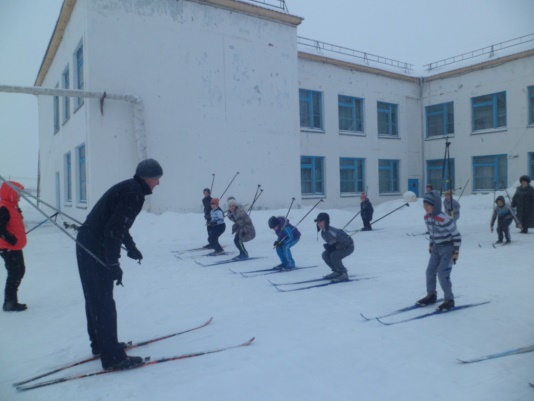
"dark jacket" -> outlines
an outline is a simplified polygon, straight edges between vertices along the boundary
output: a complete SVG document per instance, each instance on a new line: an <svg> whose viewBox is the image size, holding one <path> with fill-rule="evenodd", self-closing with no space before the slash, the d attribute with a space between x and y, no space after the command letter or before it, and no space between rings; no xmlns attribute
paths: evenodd
<svg viewBox="0 0 534 401"><path fill-rule="evenodd" d="M368 198L366 200L360 203L361 212L361 216L362 220L372 221L373 215L374 210L372 205Z"/></svg>
<svg viewBox="0 0 534 401"><path fill-rule="evenodd" d="M511 206L517 209L517 216L524 228L534 228L534 188L528 184L524 189L522 186L517 187L516 191L512 199Z"/></svg>
<svg viewBox="0 0 534 401"><path fill-rule="evenodd" d="M288 220L283 217L277 217L278 221L278 224L275 230L277 236L279 241L285 240L289 242L300 239L301 233L297 228L290 224Z"/></svg>
<svg viewBox="0 0 534 401"><path fill-rule="evenodd" d="M145 200L145 196L152 193L147 183L138 176L134 176L133 179L123 181L115 185L105 192L95 205L80 228L80 232L90 233L92 237L96 239L101 250L105 263L109 265L118 264L118 260L120 256L121 244L124 244L128 250L136 246L129 232L137 216L141 211Z"/></svg>
<svg viewBox="0 0 534 401"><path fill-rule="evenodd" d="M210 218L212 209L211 206L212 197L209 195L202 199L202 201L204 209L204 215L205 219L209 222L211 217Z"/></svg>
<svg viewBox="0 0 534 401"><path fill-rule="evenodd" d="M341 249L351 247L355 246L354 245L353 239L345 232L343 230L332 227L328 225L328 226L323 229L325 230L321 230L321 235L323 239L328 245L335 246L335 249Z"/></svg>

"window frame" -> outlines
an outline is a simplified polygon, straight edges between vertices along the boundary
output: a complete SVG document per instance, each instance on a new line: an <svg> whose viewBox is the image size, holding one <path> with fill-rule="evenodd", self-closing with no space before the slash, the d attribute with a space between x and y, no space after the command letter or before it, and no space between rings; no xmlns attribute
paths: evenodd
<svg viewBox="0 0 534 401"><path fill-rule="evenodd" d="M299 106L300 128L306 130L320 131L324 132L324 124L323 101L323 94L322 92L306 89L299 89ZM309 126L303 124L303 109L306 109L310 123ZM317 118L320 121L316 121Z"/></svg>
<svg viewBox="0 0 534 401"><path fill-rule="evenodd" d="M61 123L60 122L61 119L60 114L60 103L59 96L53 96L53 125L54 135L58 133L60 130ZM55 88L59 90L59 82L57 82Z"/></svg>
<svg viewBox="0 0 534 401"><path fill-rule="evenodd" d="M377 101L377 132L379 137L384 138L399 138L399 121L398 104L390 103L381 101ZM387 122L386 121L387 132L382 132L382 127L385 125L381 121L380 115L385 115Z"/></svg>
<svg viewBox="0 0 534 401"><path fill-rule="evenodd" d="M340 195L353 195L364 192L365 184L365 158L339 157L340 181ZM352 171L354 178L350 180L343 177L344 176L343 171ZM348 184L349 185L354 185L353 190L344 191L344 187ZM349 161L354 162L354 165L342 164Z"/></svg>
<svg viewBox="0 0 534 401"><path fill-rule="evenodd" d="M321 156L301 156L301 195L305 197L325 196L326 192L325 179L325 157ZM303 175L304 170L311 172L310 177L309 184L312 192L304 192L304 185L308 183L308 181L305 182ZM311 161L306 162L306 158ZM322 187L322 189L318 189L318 187ZM319 161L320 165L318 167Z"/></svg>
<svg viewBox="0 0 534 401"><path fill-rule="evenodd" d="M87 205L87 183L86 164L87 160L86 153L86 144L82 144L76 147L76 163L77 199L77 205Z"/></svg>
<svg viewBox="0 0 534 401"><path fill-rule="evenodd" d="M503 91L495 93L472 97L471 100L472 124L472 131L473 133L490 130L501 130L507 128L507 108L506 91ZM477 125L482 123L476 121L482 121L489 118L483 115L488 113L488 110L484 111L484 110L490 108L491 110L491 122L490 126L485 126L478 129ZM503 101L504 116L500 116L500 108L499 101ZM500 118L505 119L501 126L499 122ZM499 99L502 94L503 98Z"/></svg>
<svg viewBox="0 0 534 401"><path fill-rule="evenodd" d="M63 125L70 120L70 99L68 96L64 96L63 99L63 116L62 114L63 119L62 123ZM62 86L63 89L70 89L70 69L68 64L63 71L61 76Z"/></svg>
<svg viewBox="0 0 534 401"><path fill-rule="evenodd" d="M441 188L445 191L446 191L454 187L455 179L455 158L445 159L445 175L443 175L443 159L434 159L426 160L426 183L432 185L436 189ZM440 177L437 179L431 177L435 174L431 174L431 171L437 172ZM449 162L452 177L453 178L449 177ZM442 188L442 177L445 180Z"/></svg>
<svg viewBox="0 0 534 401"><path fill-rule="evenodd" d="M77 90L84 90L85 83L84 78L84 54L83 39L77 47L73 55L74 77L74 85ZM76 97L76 107L74 111L75 113L84 103L84 97Z"/></svg>
<svg viewBox="0 0 534 401"><path fill-rule="evenodd" d="M426 132L426 139L454 135L454 102L449 102L426 106L425 108L426 126L425 124ZM433 124L437 129L440 125L441 133L437 134L431 134L432 131L431 126L433 120L439 120ZM441 118L441 123L438 122Z"/></svg>
<svg viewBox="0 0 534 401"><path fill-rule="evenodd" d="M528 125L530 126L534 126L534 85L528 87L528 112L529 116Z"/></svg>
<svg viewBox="0 0 534 401"><path fill-rule="evenodd" d="M379 187L379 195L396 195L400 193L400 159L378 159ZM389 171L391 175L388 177L389 183L386 185L390 188L386 191L382 189L384 183L382 181L382 171ZM383 165L383 162L388 162L388 165Z"/></svg>
<svg viewBox="0 0 534 401"><path fill-rule="evenodd" d="M356 97L338 94L338 125L340 133L347 134L364 134L364 99ZM353 129L342 127L342 120L350 121L349 125L352 125ZM351 115L349 118L343 117L342 109L349 110ZM342 98L346 98L345 102Z"/></svg>
<svg viewBox="0 0 534 401"><path fill-rule="evenodd" d="M481 192L494 191L498 189L507 188L507 183L508 159L506 154L499 154L495 155L488 155L472 156L473 186L473 192ZM486 167L494 166L494 170L492 172L492 188L484 188L477 183L485 178L483 177L485 176L477 175L477 170ZM480 160L477 164L477 160L482 158L494 158L492 162ZM503 162L504 168L504 172L500 172L499 162Z"/></svg>
<svg viewBox="0 0 534 401"><path fill-rule="evenodd" d="M67 204L72 204L72 156L70 151L64 154L64 202Z"/></svg>

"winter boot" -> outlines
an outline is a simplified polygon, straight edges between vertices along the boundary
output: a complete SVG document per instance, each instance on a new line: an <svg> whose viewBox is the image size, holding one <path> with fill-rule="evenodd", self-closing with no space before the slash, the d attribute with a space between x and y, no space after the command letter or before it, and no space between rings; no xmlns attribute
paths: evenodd
<svg viewBox="0 0 534 401"><path fill-rule="evenodd" d="M140 357L132 356L128 356L123 360L105 369L108 370L124 370L134 368L144 363L144 359Z"/></svg>
<svg viewBox="0 0 534 401"><path fill-rule="evenodd" d="M421 306L427 306L436 303L437 299L437 293L432 293L434 294L430 294L421 299L416 302L416 305Z"/></svg>
<svg viewBox="0 0 534 401"><path fill-rule="evenodd" d="M93 356L98 356L100 355L100 351L96 345L92 344L91 347L92 352ZM131 343L119 342L119 346L123 349L125 350L126 349L131 345Z"/></svg>
<svg viewBox="0 0 534 401"><path fill-rule="evenodd" d="M341 275L341 273L334 271L333 272L329 274L324 276L323 278L326 279L332 279L337 277Z"/></svg>
<svg viewBox="0 0 534 401"><path fill-rule="evenodd" d="M339 273L339 275L338 276L331 279L332 282L337 282L348 281L349 279L347 272L342 272L344 273Z"/></svg>
<svg viewBox="0 0 534 401"><path fill-rule="evenodd" d="M448 299L450 300L445 300L442 304L438 306L437 311L444 312L454 308L455 306L455 304L454 299Z"/></svg>
<svg viewBox="0 0 534 401"><path fill-rule="evenodd" d="M18 312L23 311L27 309L27 305L25 304L21 304L17 302L13 302L9 301L11 302L5 302L3 305L3 311L8 312Z"/></svg>

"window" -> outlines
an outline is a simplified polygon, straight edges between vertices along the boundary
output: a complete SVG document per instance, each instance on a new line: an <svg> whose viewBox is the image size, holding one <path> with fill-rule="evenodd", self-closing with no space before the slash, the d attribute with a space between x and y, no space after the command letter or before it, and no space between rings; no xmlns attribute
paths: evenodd
<svg viewBox="0 0 534 401"><path fill-rule="evenodd" d="M426 106L426 118L427 138L438 136L442 136L454 134L454 113L453 102L429 106Z"/></svg>
<svg viewBox="0 0 534 401"><path fill-rule="evenodd" d="M54 130L54 134L60 131L60 120L59 101L59 97L54 95L53 100L53 118ZM56 88L59 88L59 84L56 84Z"/></svg>
<svg viewBox="0 0 534 401"><path fill-rule="evenodd" d="M64 181L65 179L64 186L65 190L64 197L65 202L72 203L72 171L71 154L70 152L64 155Z"/></svg>
<svg viewBox="0 0 534 401"><path fill-rule="evenodd" d="M534 177L534 153L529 153L529 165L528 169L530 177Z"/></svg>
<svg viewBox="0 0 534 401"><path fill-rule="evenodd" d="M79 90L84 90L84 81L83 66L84 62L83 53L83 45L81 42L74 54L75 75L74 80L75 78L75 88ZM78 108L83 105L83 98L79 97L76 101L77 102L76 107Z"/></svg>
<svg viewBox="0 0 534 401"><path fill-rule="evenodd" d="M359 132L363 132L363 99L348 96L338 95L339 130L342 131Z"/></svg>
<svg viewBox="0 0 534 401"><path fill-rule="evenodd" d="M70 98L68 97L64 97L63 100L63 124L67 122L69 120L70 116ZM68 89L70 88L69 67L67 66L62 75L62 85L63 89Z"/></svg>
<svg viewBox="0 0 534 401"><path fill-rule="evenodd" d="M398 136L398 118L397 105L383 102L377 102L378 129L378 136Z"/></svg>
<svg viewBox="0 0 534 401"><path fill-rule="evenodd" d="M473 191L484 190L493 190L507 188L507 155L492 155L490 156L483 156L473 157L473 175L474 179L473 186Z"/></svg>
<svg viewBox="0 0 534 401"><path fill-rule="evenodd" d="M426 165L426 170L427 184L431 184L434 189L437 190L442 189L444 192L452 188L454 189L455 175L455 166L454 159L445 160L445 165L443 159L439 160L427 160ZM446 171L442 171L444 166Z"/></svg>
<svg viewBox="0 0 534 401"><path fill-rule="evenodd" d="M399 186L399 160L379 160L379 193L382 194L393 193L397 193L400 191Z"/></svg>
<svg viewBox="0 0 534 401"><path fill-rule="evenodd" d="M300 89L299 92L300 116L300 126L303 128L309 128L323 130L322 111L322 93L314 91Z"/></svg>
<svg viewBox="0 0 534 401"><path fill-rule="evenodd" d="M472 127L473 131L488 129L493 129L506 126L506 93L504 92L481 96L472 98Z"/></svg>
<svg viewBox="0 0 534 401"><path fill-rule="evenodd" d="M529 125L534 125L534 86L530 86L528 89L528 107L529 121Z"/></svg>
<svg viewBox="0 0 534 401"><path fill-rule="evenodd" d="M324 195L324 157L301 156L301 191L302 195Z"/></svg>
<svg viewBox="0 0 534 401"><path fill-rule="evenodd" d="M87 203L86 170L86 150L85 145L80 145L82 146L77 147L76 151L77 157L77 164L78 168L77 171L78 193L78 197L77 201L80 203Z"/></svg>
<svg viewBox="0 0 534 401"><path fill-rule="evenodd" d="M341 194L364 192L365 184L364 180L365 174L365 159L355 158L340 158L340 190Z"/></svg>

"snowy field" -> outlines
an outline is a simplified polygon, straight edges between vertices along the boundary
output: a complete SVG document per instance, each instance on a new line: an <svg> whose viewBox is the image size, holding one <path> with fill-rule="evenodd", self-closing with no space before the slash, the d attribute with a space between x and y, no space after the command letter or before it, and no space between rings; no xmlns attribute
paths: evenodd
<svg viewBox="0 0 534 401"><path fill-rule="evenodd" d="M497 235L489 230L494 194L462 197L459 230L464 238L459 260L453 269L452 280L457 305L491 301L486 305L390 326L362 319L360 313L375 317L411 305L425 294L425 270L429 254L426 235L408 236L426 232L421 198L373 225L375 231L355 233L355 252L344 261L350 273L364 279L310 290L282 293L270 284L318 278L330 272L320 257L323 247L312 221L320 210L314 210L298 227L304 235L292 251L298 266L318 265L317 268L246 278L229 270L246 271L271 267L280 263L272 246L275 236L266 223L271 215L285 215L287 210L253 211L252 216L257 232L256 239L246 244L250 255L265 258L219 266L201 267L194 260L206 263L225 258L200 257L201 253L183 254L179 260L171 252L205 245L206 239L203 214L140 214L130 232L144 256L141 266L123 255L124 287L116 287L115 296L119 317L119 333L121 341L140 341L194 327L213 317L213 322L205 328L130 351L130 355L150 356L154 359L238 344L256 336L251 346L129 371L91 377L20 393L10 384L91 355L85 327L84 302L75 259L74 242L50 223L30 233L25 255L27 271L19 292L19 300L30 307L23 313L0 313L0 400L85 400L320 401L340 400L355 401L505 401L534 400L534 389L527 384L534 381L534 352L465 365L459 364L455 358L471 358L534 344L533 259L534 231L525 236L512 227L512 245L492 248ZM357 213L357 209L327 210L333 227L342 227ZM97 360L48 377L52 378L100 370ZM401 199L375 206L375 220L405 203ZM22 199L28 229L44 219ZM389 322L432 311L434 306L384 318ZM289 219L295 225L311 208L290 210ZM235 252L229 228L220 239L229 251ZM347 229L362 228L359 215ZM4 285L6 272L0 268L0 282Z"/></svg>

